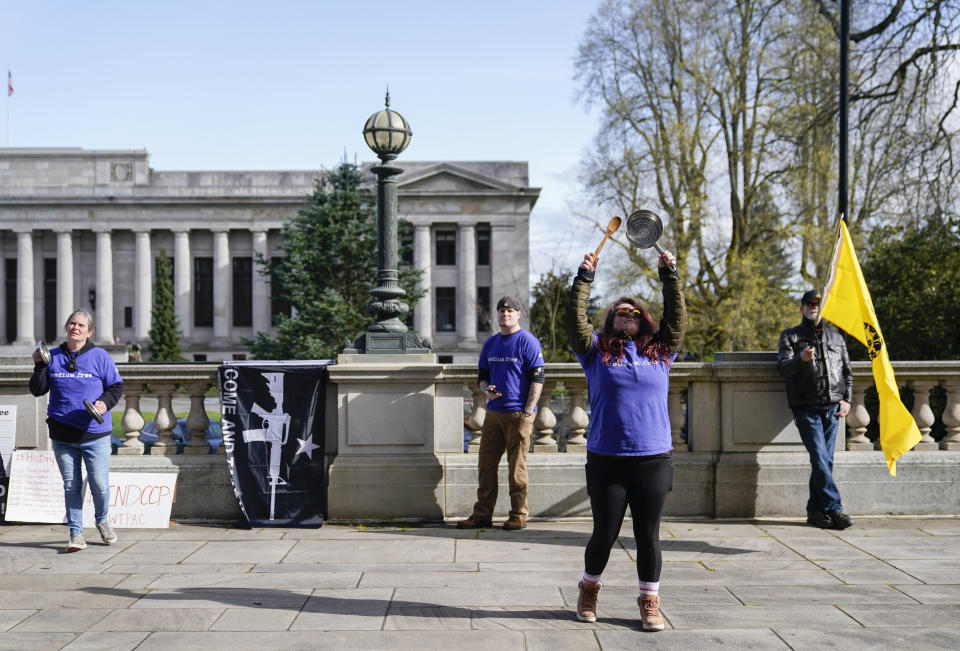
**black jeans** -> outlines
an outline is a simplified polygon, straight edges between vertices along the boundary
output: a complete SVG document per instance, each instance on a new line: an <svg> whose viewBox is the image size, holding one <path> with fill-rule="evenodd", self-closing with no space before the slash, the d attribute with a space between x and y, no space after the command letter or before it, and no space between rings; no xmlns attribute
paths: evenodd
<svg viewBox="0 0 960 651"><path fill-rule="evenodd" d="M593 531L585 551L585 571L592 575L600 575L608 562L610 551L619 533L628 504L631 512L637 549L636 553L638 578L644 582L659 582L662 562L659 534L659 524L666 496L672 489L674 471L670 455L640 456L611 456L587 452L586 480L593 516Z"/></svg>

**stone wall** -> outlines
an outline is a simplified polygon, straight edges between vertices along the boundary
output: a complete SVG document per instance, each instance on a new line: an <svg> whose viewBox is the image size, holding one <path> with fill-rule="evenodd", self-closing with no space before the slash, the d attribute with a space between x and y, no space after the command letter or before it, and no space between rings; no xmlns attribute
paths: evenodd
<svg viewBox="0 0 960 651"><path fill-rule="evenodd" d="M479 430L483 408L465 411L478 393L472 365L438 365L425 358L377 356L376 360L345 358L331 368L327 399L328 519L343 521L437 521L468 516L475 500L477 454L462 451L464 430ZM672 370L671 415L675 414L674 488L666 503L666 517L804 517L810 466L796 431L777 418L786 407L781 380L769 358L705 364L677 363ZM850 423L835 458L835 474L846 509L855 515L940 515L960 513L960 452L955 445L960 434L959 362L910 362L894 364L899 382L914 388L913 413L926 440L898 461L896 478L889 475L882 452L857 442L865 426L862 415ZM173 517L181 521L239 519L223 455L175 454L176 445L167 445L167 453L144 456L136 448L140 397L155 396L167 410L174 386L184 386L195 402L215 378L216 364L121 364L121 371L138 400L128 401L124 422L128 440L112 463L113 469L178 472L179 478ZM531 517L538 518L577 518L591 515L584 484L585 452L574 434L584 427L583 376L576 364L552 364L547 367L548 384L535 425L535 442L529 461ZM17 446L25 448L48 448L44 420L45 398L32 398L25 389L32 368L24 365L0 367L0 404L18 405ZM947 404L942 414L934 414L925 395L935 385L947 390ZM496 515L505 517L508 507L505 458L501 466L501 490ZM871 377L868 364L854 365L859 401ZM929 434L938 418L946 425L946 432L935 441Z"/></svg>

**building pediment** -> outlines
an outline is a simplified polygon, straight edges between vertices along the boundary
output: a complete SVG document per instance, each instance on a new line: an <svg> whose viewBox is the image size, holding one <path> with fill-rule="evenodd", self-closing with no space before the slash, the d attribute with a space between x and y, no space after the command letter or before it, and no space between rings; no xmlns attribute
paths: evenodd
<svg viewBox="0 0 960 651"><path fill-rule="evenodd" d="M518 187L491 177L466 169L450 163L440 163L401 176L398 181L398 188L405 192L418 191L436 193L511 192L515 192L523 188Z"/></svg>

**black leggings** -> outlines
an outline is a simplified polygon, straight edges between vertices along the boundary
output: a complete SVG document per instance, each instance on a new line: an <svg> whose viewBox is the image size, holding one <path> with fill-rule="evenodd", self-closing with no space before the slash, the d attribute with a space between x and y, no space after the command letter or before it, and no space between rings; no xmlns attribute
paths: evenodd
<svg viewBox="0 0 960 651"><path fill-rule="evenodd" d="M660 519L667 493L671 492L674 472L671 458L667 455L645 456L611 456L587 452L586 480L593 516L593 531L585 551L585 571L592 575L600 575L608 562L610 551L618 536L628 504L631 512L636 543L637 569L639 580L645 582L659 582L662 562L659 534Z"/></svg>

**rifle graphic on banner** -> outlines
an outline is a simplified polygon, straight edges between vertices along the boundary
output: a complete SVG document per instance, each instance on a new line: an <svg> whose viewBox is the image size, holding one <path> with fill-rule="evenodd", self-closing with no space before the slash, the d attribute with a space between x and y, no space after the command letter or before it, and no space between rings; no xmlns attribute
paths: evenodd
<svg viewBox="0 0 960 651"><path fill-rule="evenodd" d="M280 471L282 447L286 444L289 435L290 415L283 412L283 373L261 373L262 377L267 380L268 390L276 405L274 409L269 412L255 402L250 412L260 416L263 428L247 430L243 432L244 443L263 442L269 446L269 472L268 479L271 487L270 510L270 520L274 520L275 508L276 488L278 484L286 483L280 478Z"/></svg>

